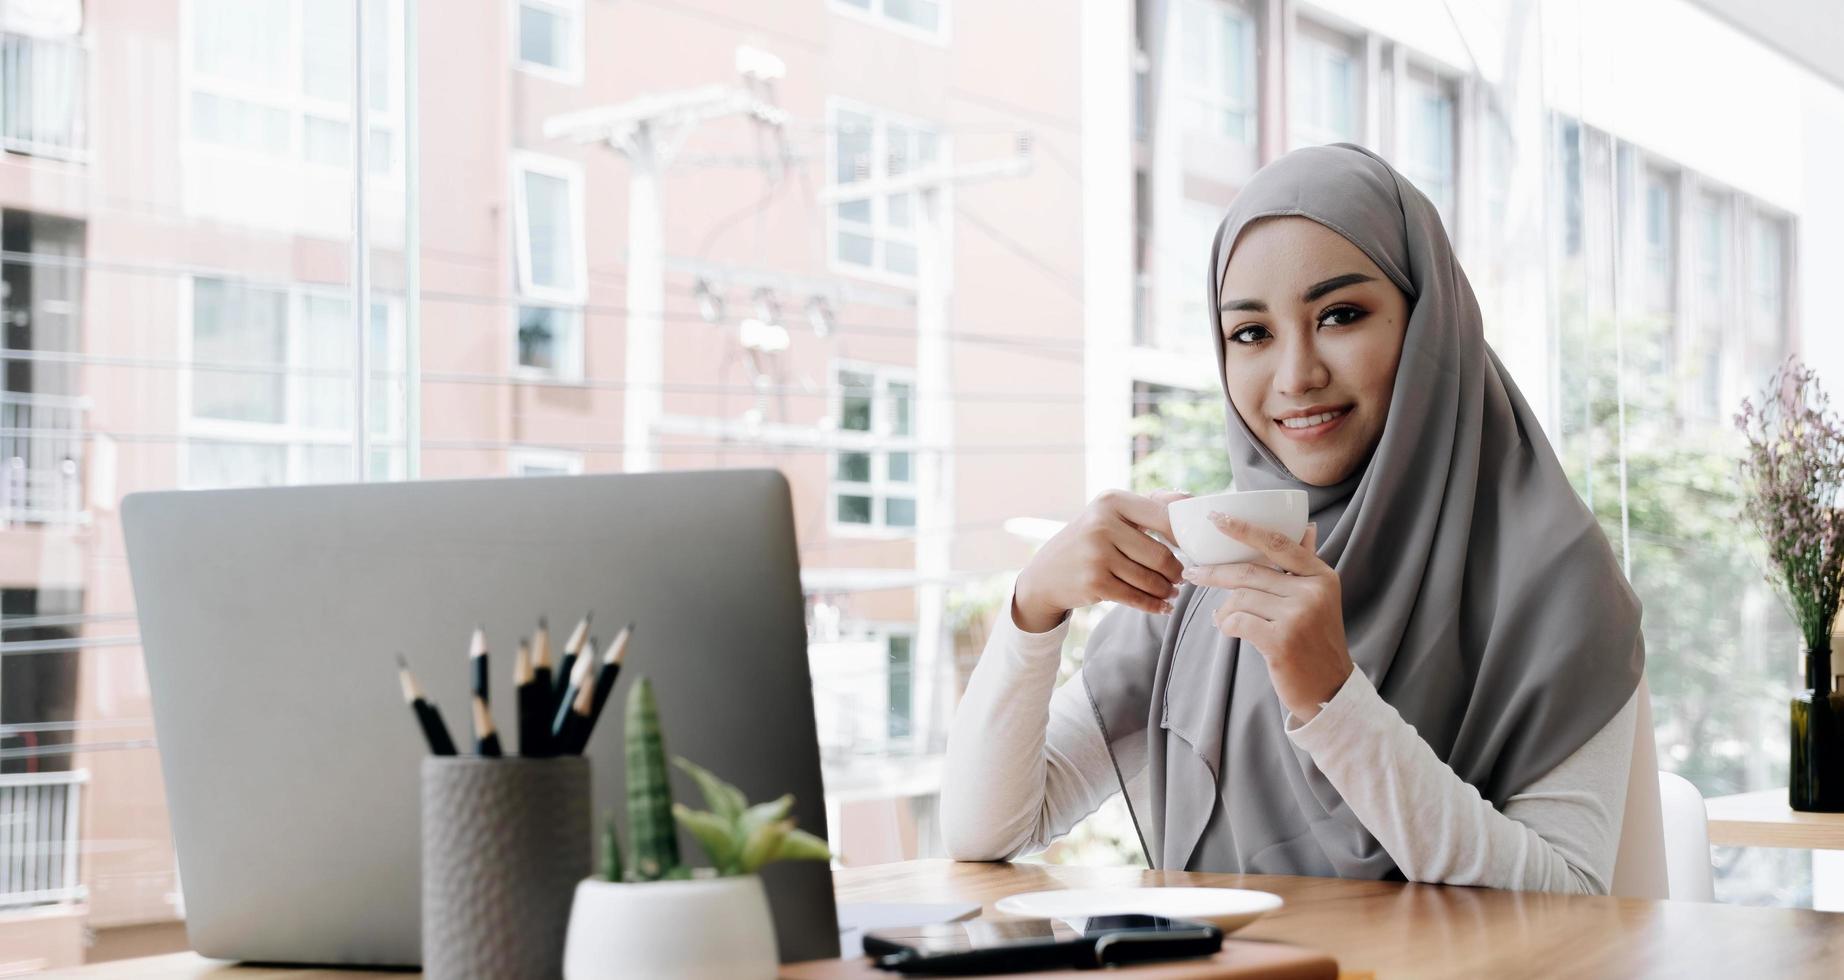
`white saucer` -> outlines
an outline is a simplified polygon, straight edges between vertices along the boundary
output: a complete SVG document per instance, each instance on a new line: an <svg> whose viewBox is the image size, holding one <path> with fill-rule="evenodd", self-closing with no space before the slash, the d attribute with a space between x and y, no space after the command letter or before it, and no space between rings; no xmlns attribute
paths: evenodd
<svg viewBox="0 0 1844 980"><path fill-rule="evenodd" d="M1008 896L995 903L996 911L1007 915L1068 920L1115 914L1146 914L1213 923L1227 934L1284 905L1280 896L1262 891L1222 888L1172 886L1168 887L1074 889L1032 892Z"/></svg>

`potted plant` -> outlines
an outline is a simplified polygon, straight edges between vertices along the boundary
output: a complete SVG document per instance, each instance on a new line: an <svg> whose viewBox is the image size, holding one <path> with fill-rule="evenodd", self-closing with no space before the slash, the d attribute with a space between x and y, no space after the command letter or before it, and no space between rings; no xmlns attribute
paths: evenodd
<svg viewBox="0 0 1844 980"><path fill-rule="evenodd" d="M1765 540L1771 565L1769 577L1800 627L1804 649L1806 687L1792 699L1789 804L1796 810L1844 812L1844 693L1832 690L1830 626L1837 617L1844 584L1844 424L1831 408L1815 373L1794 358L1774 374L1759 406L1745 399L1735 422L1748 440L1742 470L1749 488L1743 510Z"/></svg>
<svg viewBox="0 0 1844 980"><path fill-rule="evenodd" d="M673 802L657 707L649 681L641 676L630 691L625 721L629 855L624 859L617 822L611 814L602 834L601 874L577 884L563 957L566 980L645 976L665 980L773 980L780 965L766 893L756 872L764 865L783 860L830 860L827 842L794 827L791 795L751 806L737 788L682 758L675 761L698 785L709 809L701 812ZM712 867L693 870L681 863L676 825L683 825L709 855Z"/></svg>

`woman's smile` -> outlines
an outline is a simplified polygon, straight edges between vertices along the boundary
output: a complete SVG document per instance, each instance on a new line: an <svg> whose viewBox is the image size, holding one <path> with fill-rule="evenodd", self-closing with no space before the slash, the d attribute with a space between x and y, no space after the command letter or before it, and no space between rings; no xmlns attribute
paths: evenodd
<svg viewBox="0 0 1844 980"><path fill-rule="evenodd" d="M1275 419L1282 435L1299 442L1311 444L1322 440L1341 427L1342 423L1350 416L1354 405L1344 405L1335 407L1317 406L1295 412L1289 412Z"/></svg>

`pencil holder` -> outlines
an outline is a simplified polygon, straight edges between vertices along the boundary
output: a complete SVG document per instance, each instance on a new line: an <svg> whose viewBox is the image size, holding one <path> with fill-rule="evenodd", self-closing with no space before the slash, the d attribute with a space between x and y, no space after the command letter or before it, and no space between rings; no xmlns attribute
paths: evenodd
<svg viewBox="0 0 1844 980"><path fill-rule="evenodd" d="M584 757L527 758L431 757L422 762L422 947L424 974L436 980L554 978L562 976L562 956L574 888L592 871L591 772Z"/></svg>

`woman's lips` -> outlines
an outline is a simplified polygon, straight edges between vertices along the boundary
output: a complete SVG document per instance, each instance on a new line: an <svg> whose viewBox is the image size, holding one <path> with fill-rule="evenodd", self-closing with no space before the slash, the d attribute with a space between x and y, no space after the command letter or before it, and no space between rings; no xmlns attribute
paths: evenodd
<svg viewBox="0 0 1844 980"><path fill-rule="evenodd" d="M1348 406L1339 410L1340 414L1331 419L1313 426L1301 428L1290 427L1277 419L1275 424L1282 434L1293 440L1305 442L1317 440L1324 437L1338 428L1351 416L1352 408Z"/></svg>

